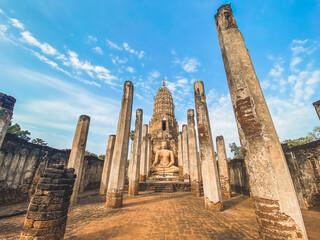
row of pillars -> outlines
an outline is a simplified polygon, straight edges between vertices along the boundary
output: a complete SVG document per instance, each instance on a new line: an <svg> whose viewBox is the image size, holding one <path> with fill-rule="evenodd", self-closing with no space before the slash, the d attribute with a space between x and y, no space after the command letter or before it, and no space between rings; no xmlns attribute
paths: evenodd
<svg viewBox="0 0 320 240"><path fill-rule="evenodd" d="M257 77L248 51L241 33L237 25L229 4L220 6L215 17L215 22L235 116L246 165L252 195L254 202L260 237L264 239L308 239L299 205L285 158ZM195 100L202 175L205 203L208 208L215 210L222 210L221 191L211 133L209 117L203 83L197 80L194 85ZM125 82L124 91L112 158L107 191L107 207L120 207L122 203L126 163L127 159L132 108L133 86L131 82ZM78 190L86 140L90 118L84 116L79 119L68 166L75 168L75 172L78 176L75 183L72 198L75 203ZM12 115L12 110L1 106L0 137L0 146ZM315 106L318 113L320 104L316 103Z"/></svg>

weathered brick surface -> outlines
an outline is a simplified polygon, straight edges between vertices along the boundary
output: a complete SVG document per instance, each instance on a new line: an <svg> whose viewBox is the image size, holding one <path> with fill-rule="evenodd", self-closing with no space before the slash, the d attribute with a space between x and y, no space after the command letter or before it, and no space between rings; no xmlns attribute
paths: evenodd
<svg viewBox="0 0 320 240"><path fill-rule="evenodd" d="M106 207L109 208L118 208L122 207L123 196L123 192L122 190L114 189L112 190L108 190L107 194Z"/></svg>
<svg viewBox="0 0 320 240"><path fill-rule="evenodd" d="M63 165L54 164L51 168L47 168L41 176L43 176L38 183L35 193L29 205L20 239L42 239L51 240L63 239L65 230L69 205L73 187L76 176L74 173L74 169L64 169ZM57 183L52 183L56 180L60 180L60 178L64 180Z"/></svg>

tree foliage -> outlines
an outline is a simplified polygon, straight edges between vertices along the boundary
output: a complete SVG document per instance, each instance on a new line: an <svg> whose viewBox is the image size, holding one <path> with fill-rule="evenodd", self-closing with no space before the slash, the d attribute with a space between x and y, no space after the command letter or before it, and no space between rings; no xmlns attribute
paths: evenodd
<svg viewBox="0 0 320 240"><path fill-rule="evenodd" d="M283 141L283 143L287 143L290 148L296 146L302 145L310 142L315 141L320 139L320 126L316 126L311 133L310 131L307 136L298 138L296 139L288 139Z"/></svg>
<svg viewBox="0 0 320 240"><path fill-rule="evenodd" d="M129 137L132 142L134 140L134 136L135 132L134 130L131 130L129 134Z"/></svg>
<svg viewBox="0 0 320 240"><path fill-rule="evenodd" d="M100 155L97 157L101 160L105 160L105 155Z"/></svg>
<svg viewBox="0 0 320 240"><path fill-rule="evenodd" d="M40 138L36 138L31 141L31 142L35 144L37 144L43 146L47 146L47 143L43 140Z"/></svg>
<svg viewBox="0 0 320 240"><path fill-rule="evenodd" d="M27 130L22 130L19 124L15 123L15 124L10 126L7 131L7 133L9 133L13 134L22 139L29 141L31 138L29 137L31 133Z"/></svg>
<svg viewBox="0 0 320 240"><path fill-rule="evenodd" d="M243 154L242 149L241 147L236 145L236 143L232 142L234 143L231 143L229 144L230 150L233 154L234 155L233 158L236 159L243 159Z"/></svg>
<svg viewBox="0 0 320 240"><path fill-rule="evenodd" d="M91 156L98 157L96 154L89 151L85 151L85 156Z"/></svg>

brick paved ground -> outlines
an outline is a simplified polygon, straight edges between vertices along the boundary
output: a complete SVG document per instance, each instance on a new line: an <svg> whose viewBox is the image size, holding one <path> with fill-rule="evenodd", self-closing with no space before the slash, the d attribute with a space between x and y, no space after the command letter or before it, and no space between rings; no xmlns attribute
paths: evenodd
<svg viewBox="0 0 320 240"><path fill-rule="evenodd" d="M65 239L167 239L257 239L258 236L252 200L246 196L238 196L229 200L224 203L225 211L218 213L211 212L204 209L204 205L203 198L194 197L187 193L145 193L136 197L131 197L125 196L124 201L124 207L117 210L108 210L104 208L105 197L101 196L89 196L84 199L80 200L78 205L69 213L68 224ZM0 239L18 239L23 223L24 215L0 219ZM310 211L303 212L308 233L310 240L320 239L320 212Z"/></svg>

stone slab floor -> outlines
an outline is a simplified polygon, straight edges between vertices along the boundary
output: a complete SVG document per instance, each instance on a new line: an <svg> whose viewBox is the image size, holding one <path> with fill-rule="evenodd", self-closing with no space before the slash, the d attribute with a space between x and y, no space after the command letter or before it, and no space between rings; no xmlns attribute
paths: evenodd
<svg viewBox="0 0 320 240"><path fill-rule="evenodd" d="M248 197L239 195L224 203L225 209L223 212L216 213L205 210L204 205L203 198L192 197L190 193L177 192L179 193L144 193L136 197L132 197L124 196L124 208L115 210L108 210L104 208L105 197L97 195L82 198L69 214L68 222L65 239L153 239L254 239L258 239L257 226L254 213L252 200ZM2 219L0 219L0 239L19 239L20 231L23 225L24 215L20 215ZM303 215L310 240L316 240L320 239L320 212L314 211L303 211Z"/></svg>

